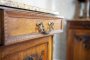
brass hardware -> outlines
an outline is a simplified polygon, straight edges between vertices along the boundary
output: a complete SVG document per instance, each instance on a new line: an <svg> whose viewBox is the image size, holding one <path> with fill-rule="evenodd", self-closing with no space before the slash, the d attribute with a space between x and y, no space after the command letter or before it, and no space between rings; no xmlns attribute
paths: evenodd
<svg viewBox="0 0 90 60"><path fill-rule="evenodd" d="M38 27L38 31L43 34L47 34L50 33L46 31L44 26L43 23L44 22L40 22L35 25Z"/></svg>
<svg viewBox="0 0 90 60"><path fill-rule="evenodd" d="M38 27L38 31L43 34L47 34L50 33L46 31L44 26L43 23L44 22L40 22L35 25Z"/></svg>
<svg viewBox="0 0 90 60"><path fill-rule="evenodd" d="M42 22L39 22L35 25L38 27L39 32L44 32L45 31L44 26Z"/></svg>
<svg viewBox="0 0 90 60"><path fill-rule="evenodd" d="M49 27L49 31L55 30L54 29L54 23L52 22L50 22L48 23Z"/></svg>
<svg viewBox="0 0 90 60"><path fill-rule="evenodd" d="M49 22L48 24L49 28L48 31L46 31L44 26L43 22L40 22L36 23L37 28L38 26L38 31L43 34L47 34L53 30L54 28L54 23L53 22Z"/></svg>

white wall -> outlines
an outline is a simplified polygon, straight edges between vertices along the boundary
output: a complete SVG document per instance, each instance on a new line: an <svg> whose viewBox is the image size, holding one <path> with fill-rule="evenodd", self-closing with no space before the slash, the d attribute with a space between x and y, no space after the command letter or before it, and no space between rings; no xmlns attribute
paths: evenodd
<svg viewBox="0 0 90 60"><path fill-rule="evenodd" d="M75 6L75 0L53 0L53 9L54 11L58 11L59 12L62 17L63 15L66 19L70 19L73 18Z"/></svg>
<svg viewBox="0 0 90 60"><path fill-rule="evenodd" d="M65 17L65 21L67 19L73 19L75 7L75 2L74 1L76 0L53 0L53 10L56 11L57 11L61 14L58 14ZM60 34L55 35L54 38L54 44L55 42L54 49L54 60L66 60L66 23L64 23L64 32Z"/></svg>

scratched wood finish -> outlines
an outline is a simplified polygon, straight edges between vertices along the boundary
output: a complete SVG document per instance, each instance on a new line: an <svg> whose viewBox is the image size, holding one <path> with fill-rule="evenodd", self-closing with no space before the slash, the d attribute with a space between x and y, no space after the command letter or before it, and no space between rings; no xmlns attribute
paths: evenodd
<svg viewBox="0 0 90 60"><path fill-rule="evenodd" d="M84 35L90 35L90 28L89 24L90 26L90 21L68 21L67 23L68 25L67 36L68 34L67 39L68 39L67 42L67 60L90 60L90 49L86 49L84 46L84 45L83 41L79 41L75 39L75 35L73 34L79 35L77 36ZM74 22L75 22L75 23L74 24Z"/></svg>
<svg viewBox="0 0 90 60"><path fill-rule="evenodd" d="M31 40L17 44L10 45L8 46L4 46L0 47L0 53L1 57L0 55L0 60L24 60L25 58L34 54L38 54L39 56L39 58L42 53L43 50L43 55L42 56L43 60L52 60L53 52L53 44L52 46L53 41L53 39L52 41L53 36L47 36L49 37L45 37ZM35 57L34 60L37 60Z"/></svg>

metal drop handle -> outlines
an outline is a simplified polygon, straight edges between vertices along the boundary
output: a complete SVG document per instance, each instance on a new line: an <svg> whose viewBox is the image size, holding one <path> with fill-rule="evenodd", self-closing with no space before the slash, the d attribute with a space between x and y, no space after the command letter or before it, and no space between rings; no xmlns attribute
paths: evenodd
<svg viewBox="0 0 90 60"><path fill-rule="evenodd" d="M39 22L37 23L36 24L37 28L38 26L38 31L43 34L49 34L49 32L50 32L54 29L53 25L54 27L54 23L53 22L49 22L48 24L49 28L47 32L44 26L43 22Z"/></svg>

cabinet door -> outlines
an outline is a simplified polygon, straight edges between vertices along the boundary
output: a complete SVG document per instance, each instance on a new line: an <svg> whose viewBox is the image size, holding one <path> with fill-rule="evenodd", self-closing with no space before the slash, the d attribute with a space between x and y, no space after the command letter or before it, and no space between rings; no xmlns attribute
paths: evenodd
<svg viewBox="0 0 90 60"><path fill-rule="evenodd" d="M20 60L19 54L18 53L14 53L16 54L13 54L3 57L2 60Z"/></svg>
<svg viewBox="0 0 90 60"><path fill-rule="evenodd" d="M35 47L31 47L33 48L29 48L21 52L20 51L20 56L21 60L27 60L32 59L36 60L34 56L35 56L36 52Z"/></svg>
<svg viewBox="0 0 90 60"><path fill-rule="evenodd" d="M68 42L68 51L67 60L90 60L90 31L88 30L71 30L69 31Z"/></svg>
<svg viewBox="0 0 90 60"><path fill-rule="evenodd" d="M73 48L74 46L73 51L74 57L73 55L73 60L90 60L90 31L88 30L77 30L75 31L76 37L75 34L73 40L74 38L74 45Z"/></svg>
<svg viewBox="0 0 90 60"><path fill-rule="evenodd" d="M37 45L29 48L16 53L10 54L2 58L2 60L27 60L31 59L36 60L48 60L48 44L46 43L38 45Z"/></svg>
<svg viewBox="0 0 90 60"><path fill-rule="evenodd" d="M36 53L38 54L39 58L38 60L48 60L48 50L47 52L48 48L47 49L48 45L47 47L48 44L46 42L45 44L39 45L36 47Z"/></svg>
<svg viewBox="0 0 90 60"><path fill-rule="evenodd" d="M20 55L21 53L21 60L26 60L30 59L37 60L47 60L48 53L47 52L47 43L39 45L38 45L30 48L26 50L21 52Z"/></svg>
<svg viewBox="0 0 90 60"><path fill-rule="evenodd" d="M90 60L90 49L86 49L82 41L80 42L74 42L73 57L73 60Z"/></svg>
<svg viewBox="0 0 90 60"><path fill-rule="evenodd" d="M31 59L36 60L52 60L52 53L53 55L52 50L53 49L52 47L53 45L52 44L53 40L52 42L52 36L48 36L50 37L47 37L35 39L28 41L17 44L7 46L1 47L0 48L0 57L1 59L0 60L31 60L29 59L33 60Z"/></svg>

